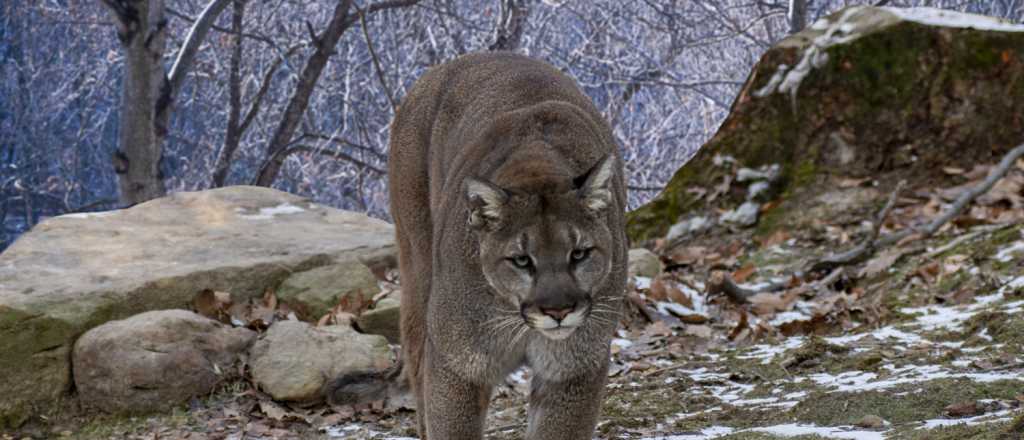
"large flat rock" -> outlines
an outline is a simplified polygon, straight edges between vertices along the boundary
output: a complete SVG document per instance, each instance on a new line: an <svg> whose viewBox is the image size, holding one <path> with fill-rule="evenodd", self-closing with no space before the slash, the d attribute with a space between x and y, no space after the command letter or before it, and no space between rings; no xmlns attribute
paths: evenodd
<svg viewBox="0 0 1024 440"><path fill-rule="evenodd" d="M261 295L266 288L276 287L291 273L331 264L357 264L393 253L393 229L388 223L359 214L318 206L305 199L272 189L240 186L199 192L179 193L122 210L93 214L72 214L48 219L20 238L0 256L0 370L0 427L21 423L34 405L44 406L70 388L70 347L81 333L100 324L150 310L188 307L191 298L203 288L231 292L239 299Z"/></svg>

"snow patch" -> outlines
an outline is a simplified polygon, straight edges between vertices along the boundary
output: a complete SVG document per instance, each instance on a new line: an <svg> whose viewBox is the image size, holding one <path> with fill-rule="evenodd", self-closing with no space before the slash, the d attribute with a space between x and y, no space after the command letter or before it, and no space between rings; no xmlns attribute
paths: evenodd
<svg viewBox="0 0 1024 440"><path fill-rule="evenodd" d="M1011 262L1015 257L1016 254L1024 255L1024 241L1019 241L1021 242L1016 242L1009 246L1000 250L995 254L993 258L1000 262L1005 263Z"/></svg>
<svg viewBox="0 0 1024 440"><path fill-rule="evenodd" d="M90 212L86 212L74 213L66 214L59 216L60 218L81 219L99 218L106 217L112 215L117 211L113 211Z"/></svg>
<svg viewBox="0 0 1024 440"><path fill-rule="evenodd" d="M302 208L288 203L284 203L278 206L261 208L260 209L258 214L244 214L245 210L242 208L236 208L236 212L238 212L240 217L249 220L265 220L270 219L277 215L283 215L300 213L306 210Z"/></svg>
<svg viewBox="0 0 1024 440"><path fill-rule="evenodd" d="M985 423L998 422L1009 420L1007 416L1012 414L1013 410L1004 410L967 418L949 419L937 419L927 420L917 429L931 429L941 427L951 426L963 424L970 425L976 425Z"/></svg>
<svg viewBox="0 0 1024 440"><path fill-rule="evenodd" d="M783 353L788 350L797 348L803 344L805 338L801 337L792 337L786 339L783 343L770 345L768 344L761 344L750 347L750 352L735 357L741 359L761 359L763 364L769 364L775 356Z"/></svg>
<svg viewBox="0 0 1024 440"><path fill-rule="evenodd" d="M1013 380L1024 381L1019 373L996 372L980 373L956 373L948 371L939 366L931 365L910 365L898 368L888 365L883 367L892 372L887 379L875 381L879 376L874 372L854 371L844 372L838 375L833 375L826 373L819 373L808 376L818 385L828 387L834 392L855 392L887 389L903 384L923 382L937 379L952 378L964 378L983 383L1004 380Z"/></svg>
<svg viewBox="0 0 1024 440"><path fill-rule="evenodd" d="M768 427L758 428L753 428L748 431L753 432L760 432L789 437L808 435L816 435L827 438L836 439L865 440L884 440L883 433L874 431L855 430L851 427L820 427L813 425L791 424L785 424Z"/></svg>
<svg viewBox="0 0 1024 440"><path fill-rule="evenodd" d="M734 428L726 427L716 426L703 429L699 433L646 438L643 440L708 440L732 434L735 430Z"/></svg>
<svg viewBox="0 0 1024 440"><path fill-rule="evenodd" d="M1024 32L1024 25L1016 24L1006 20L980 15L926 7L899 8L895 7L882 7L887 11L897 16L903 20L936 26L962 28L971 28L979 30L1011 32Z"/></svg>
<svg viewBox="0 0 1024 440"><path fill-rule="evenodd" d="M636 288L644 290L649 289L651 284L652 279L648 277L636 276L635 281Z"/></svg>
<svg viewBox="0 0 1024 440"><path fill-rule="evenodd" d="M799 321L808 321L812 319L811 317L801 312L793 311L788 311L786 312L778 313L769 323L774 326L780 326L789 323Z"/></svg>

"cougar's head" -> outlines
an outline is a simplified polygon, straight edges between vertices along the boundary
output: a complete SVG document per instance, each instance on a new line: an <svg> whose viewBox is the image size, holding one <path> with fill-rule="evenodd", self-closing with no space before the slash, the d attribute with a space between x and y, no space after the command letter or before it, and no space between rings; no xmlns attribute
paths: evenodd
<svg viewBox="0 0 1024 440"><path fill-rule="evenodd" d="M525 190L513 184L506 184L504 188L484 180L467 179L463 186L469 206L469 226L476 231L482 271L494 291L511 306L517 308L525 324L551 339L565 339L590 317L595 292L611 271L613 246L612 234L607 224L605 212L612 203L611 183L615 158L609 155L590 170L572 180L572 184L550 191Z"/></svg>

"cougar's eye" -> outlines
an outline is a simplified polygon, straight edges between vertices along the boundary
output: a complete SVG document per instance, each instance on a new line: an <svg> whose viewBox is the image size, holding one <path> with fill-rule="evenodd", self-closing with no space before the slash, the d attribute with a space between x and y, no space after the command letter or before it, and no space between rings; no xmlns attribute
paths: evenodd
<svg viewBox="0 0 1024 440"><path fill-rule="evenodd" d="M531 260L529 256L523 255L511 257L509 259L516 267L523 268L527 268L531 266Z"/></svg>
<svg viewBox="0 0 1024 440"><path fill-rule="evenodd" d="M590 254L590 249L577 249L572 252L570 256L572 261L576 262L584 260Z"/></svg>

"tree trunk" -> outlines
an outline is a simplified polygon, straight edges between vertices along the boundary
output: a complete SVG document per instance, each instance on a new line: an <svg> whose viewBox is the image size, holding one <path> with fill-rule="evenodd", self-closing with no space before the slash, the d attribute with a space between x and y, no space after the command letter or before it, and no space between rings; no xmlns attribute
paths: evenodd
<svg viewBox="0 0 1024 440"><path fill-rule="evenodd" d="M174 98L180 88L201 44L213 23L230 0L212 0L202 12L190 30L169 73L165 74L162 63L166 42L166 20L164 16L164 0L102 0L114 16L125 57L125 67L120 114L118 148L113 157L113 163L119 182L121 205L129 206L163 196L166 192L159 166Z"/></svg>
<svg viewBox="0 0 1024 440"><path fill-rule="evenodd" d="M243 40L242 29L242 22L245 4L244 0L234 0L232 20L232 31L234 35L234 45L231 57L229 77L229 112L224 144L217 158L212 179L212 187L220 187L224 186L234 154L240 143L242 133L241 128L241 85L240 70Z"/></svg>
<svg viewBox="0 0 1024 440"><path fill-rule="evenodd" d="M805 28L807 15L807 0L790 0L788 14L789 32L791 34L799 32Z"/></svg>
<svg viewBox="0 0 1024 440"><path fill-rule="evenodd" d="M114 153L113 164L119 180L120 200L123 205L128 206L165 195L165 190L159 168L163 140L164 136L154 130L154 110L164 78L164 72L161 64L166 38L166 24L163 14L163 0L122 1L106 0L104 2L115 14L118 27L118 36L124 50L125 62L119 125L118 150Z"/></svg>

